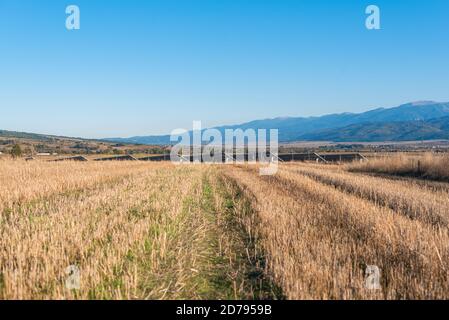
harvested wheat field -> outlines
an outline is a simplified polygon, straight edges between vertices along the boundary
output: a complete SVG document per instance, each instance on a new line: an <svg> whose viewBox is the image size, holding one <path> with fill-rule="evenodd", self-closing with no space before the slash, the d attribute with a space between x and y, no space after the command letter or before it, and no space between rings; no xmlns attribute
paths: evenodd
<svg viewBox="0 0 449 320"><path fill-rule="evenodd" d="M169 163L123 162L33 162L2 160L0 164L0 299L410 299L449 298L449 187L443 182L422 181L350 172L348 166L293 163L280 165L278 173L272 176L259 176L258 165L173 165ZM375 265L379 269L377 289L367 286L366 270ZM70 287L74 269L78 277L78 286Z"/></svg>

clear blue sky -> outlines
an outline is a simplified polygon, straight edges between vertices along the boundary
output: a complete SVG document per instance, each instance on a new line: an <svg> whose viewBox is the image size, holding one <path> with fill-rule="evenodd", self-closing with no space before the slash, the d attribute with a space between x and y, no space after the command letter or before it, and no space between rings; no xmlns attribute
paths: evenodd
<svg viewBox="0 0 449 320"><path fill-rule="evenodd" d="M177 127L191 128L192 120L202 120L205 126L241 123L249 120L283 116L307 116L338 112L359 112L375 107L388 107L415 100L449 101L449 0L369 0L170 0L0 0L0 129L89 137L127 136L168 133ZM65 27L65 7L71 4L79 5L81 12L81 31L67 31ZM381 8L381 31L370 31L365 28L365 7L374 3Z"/></svg>

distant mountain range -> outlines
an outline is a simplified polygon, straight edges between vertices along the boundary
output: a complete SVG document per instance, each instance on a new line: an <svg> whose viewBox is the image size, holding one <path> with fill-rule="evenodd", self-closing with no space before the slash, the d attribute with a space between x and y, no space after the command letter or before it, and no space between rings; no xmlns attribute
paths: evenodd
<svg viewBox="0 0 449 320"><path fill-rule="evenodd" d="M236 125L216 127L222 134L227 129L279 129L279 142L312 141L358 142L428 140L449 139L449 103L441 103L430 101L421 101L404 104L393 108L380 108L361 113L350 113L334 114L317 117L292 117L258 120ZM127 143L156 145L161 144L170 144L170 134L161 136L139 136L128 138L116 138L104 139L108 141Z"/></svg>
<svg viewBox="0 0 449 320"><path fill-rule="evenodd" d="M394 141L440 140L449 140L449 117L445 117L436 119L398 122L374 123L363 123L350 125L342 128L323 130L324 131L302 135L299 140L308 141L323 141L346 142L371 142Z"/></svg>

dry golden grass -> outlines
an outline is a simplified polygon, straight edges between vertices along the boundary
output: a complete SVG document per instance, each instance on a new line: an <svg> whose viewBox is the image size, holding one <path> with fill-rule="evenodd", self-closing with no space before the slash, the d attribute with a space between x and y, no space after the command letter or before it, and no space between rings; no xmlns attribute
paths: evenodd
<svg viewBox="0 0 449 320"><path fill-rule="evenodd" d="M355 163L349 166L350 171L366 172L404 176L408 176L434 180L449 181L449 155L437 155L428 153L420 156L415 155L411 156L404 154L394 156L378 158L374 158L369 161L362 163Z"/></svg>
<svg viewBox="0 0 449 320"><path fill-rule="evenodd" d="M408 180L404 181L394 180L357 174L349 173L342 170L326 170L321 167L317 167L310 165L297 164L287 166L286 170L307 176L327 185L333 186L348 193L353 194L359 197L370 200L379 205L388 207L397 212L404 215L430 224L436 225L449 226L449 193L445 190L439 190L430 186L423 186L413 181Z"/></svg>
<svg viewBox="0 0 449 320"><path fill-rule="evenodd" d="M239 169L228 170L227 176L245 186L248 197L255 197L255 209L262 220L260 226L261 242L267 253L268 269L272 272L288 298L293 299L411 299L448 298L449 294L448 272L449 246L448 228L444 227L437 227L397 214L392 210L318 182L300 173L283 170L275 177L259 177L255 168L243 167ZM382 291L367 290L364 286L364 270L367 265L377 265L381 270Z"/></svg>
<svg viewBox="0 0 449 320"><path fill-rule="evenodd" d="M106 182L113 182L124 177L133 172L137 173L145 171L148 167L144 164L131 162L123 163L111 162L107 163L91 162L87 163L71 162L46 162L42 161L26 162L22 160L0 160L0 212L18 203L25 203L35 199L76 190L83 190L94 187Z"/></svg>
<svg viewBox="0 0 449 320"><path fill-rule="evenodd" d="M258 265L246 262L255 255L247 253L252 247L243 228L224 204L238 205L238 199L229 203L228 194L234 189L223 189L218 177L206 166L174 166L170 164L130 162L87 163L65 162L58 163L11 161L0 162L0 299L199 299L212 298L216 299L269 297L264 288L266 281L262 275L253 279L246 277ZM66 268L75 264L80 270L81 290L70 290L65 287Z"/></svg>
<svg viewBox="0 0 449 320"><path fill-rule="evenodd" d="M281 165L278 175L265 177L258 176L258 166L229 166L188 165L176 166L166 163L125 162L85 163L67 162L53 163L4 160L0 165L0 299L245 299L278 298L301 299L410 299L449 298L449 194L447 186L441 183L400 180L347 172L345 167L331 165L297 164ZM364 285L366 265L377 265L381 270L381 290L367 290ZM65 269L72 264L80 268L81 275L81 289L67 290Z"/></svg>
<svg viewBox="0 0 449 320"><path fill-rule="evenodd" d="M69 163L56 166L56 180L49 178L50 184L46 189L45 197L29 202L23 201L21 195L29 195L28 186L36 187L33 181L20 185L14 194L20 201L7 209L2 216L0 248L2 248L0 260L4 288L1 293L5 298L21 299L36 298L78 298L101 297L106 292L111 297L120 297L121 293L110 290L107 280L113 278L117 272L116 267L131 248L146 238L152 225L161 223L159 220L162 212L164 218L179 214L186 196L196 178L189 173L173 173L169 170L164 170L162 174L158 167L144 170L140 165L125 165L115 174L124 174L121 179L111 184L98 184L105 176L93 174L90 170L114 171L109 165L101 168L95 164L83 165L81 170L72 170L73 166L80 169L80 164ZM82 272L83 290L76 293L66 290L63 281L65 268L70 265L78 265ZM157 252L163 253L166 239L163 234L152 239L162 249ZM173 186L171 192L163 192L167 185ZM41 174L26 176L32 179L41 178ZM133 293L125 286L125 292L128 297ZM59 177L58 171L66 172ZM31 169L26 165L26 172ZM45 165L44 170L49 168Z"/></svg>

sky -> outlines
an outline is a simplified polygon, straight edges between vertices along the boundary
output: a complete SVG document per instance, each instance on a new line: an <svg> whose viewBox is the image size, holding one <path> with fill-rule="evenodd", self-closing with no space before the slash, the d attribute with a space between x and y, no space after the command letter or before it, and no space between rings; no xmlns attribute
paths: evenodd
<svg viewBox="0 0 449 320"><path fill-rule="evenodd" d="M201 120L204 127L242 123L251 120L290 116L310 116L344 112L360 112L379 107L392 107L415 100L449 101L449 0L437 0L176 0L0 0L0 129L91 138L167 134L177 128L191 129L193 120ZM368 30L365 26L367 5L376 5L380 8L381 30ZM66 30L67 5L77 5L80 10L80 30Z"/></svg>

